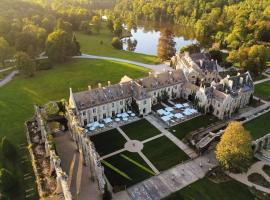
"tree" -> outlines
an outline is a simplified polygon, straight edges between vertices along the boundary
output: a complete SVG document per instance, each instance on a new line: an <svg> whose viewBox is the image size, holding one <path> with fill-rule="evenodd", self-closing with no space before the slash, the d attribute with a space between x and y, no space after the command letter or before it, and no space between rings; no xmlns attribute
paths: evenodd
<svg viewBox="0 0 270 200"><path fill-rule="evenodd" d="M35 76L34 75L36 71L36 64L34 60L29 57L29 55L24 52L17 52L14 57L15 59L17 68L26 76L29 77Z"/></svg>
<svg viewBox="0 0 270 200"><path fill-rule="evenodd" d="M174 56L176 52L174 39L171 31L167 29L162 29L160 33L160 36L157 48L157 52L158 56L159 57L161 61L169 60L172 56Z"/></svg>
<svg viewBox="0 0 270 200"><path fill-rule="evenodd" d="M62 62L66 61L69 57L76 55L78 55L79 49L79 45L77 42L75 37L73 37L65 31L60 29L57 30L53 32L54 33L49 34L46 42L46 47L45 49L46 53L51 61L56 62Z"/></svg>
<svg viewBox="0 0 270 200"><path fill-rule="evenodd" d="M3 156L7 159L14 160L12 159L16 158L17 154L17 152L13 144L5 137L3 137L1 141L1 151Z"/></svg>
<svg viewBox="0 0 270 200"><path fill-rule="evenodd" d="M123 44L119 37L115 37L112 39L112 43L111 43L114 48L119 49L121 49L119 50L123 49Z"/></svg>
<svg viewBox="0 0 270 200"><path fill-rule="evenodd" d="M123 29L121 20L118 18L114 21L113 26L113 31L114 35L118 36L119 37L123 36L122 35Z"/></svg>
<svg viewBox="0 0 270 200"><path fill-rule="evenodd" d="M252 140L249 132L245 130L241 123L239 122L234 121L229 124L221 138L221 139L216 148L216 157L220 164L224 169L236 172L242 172L247 170L249 166L252 159L252 153L251 142Z"/></svg>
<svg viewBox="0 0 270 200"><path fill-rule="evenodd" d="M13 176L11 172L6 169L2 168L1 170L0 168L0 185L1 191L6 192L7 192L16 186L17 182Z"/></svg>
<svg viewBox="0 0 270 200"><path fill-rule="evenodd" d="M11 56L12 52L12 50L8 42L2 37L0 37L0 61L4 67L5 65L5 60L9 58Z"/></svg>
<svg viewBox="0 0 270 200"><path fill-rule="evenodd" d="M72 41L71 41L73 48L72 46L73 53L72 51L72 55L81 55L80 46L80 45L76 38L75 34L73 34Z"/></svg>
<svg viewBox="0 0 270 200"><path fill-rule="evenodd" d="M96 31L98 34L100 32L101 24L101 18L98 16L93 16L91 22L93 27Z"/></svg>
<svg viewBox="0 0 270 200"><path fill-rule="evenodd" d="M80 23L79 30L87 34L91 34L92 32L91 27L89 21L83 21Z"/></svg>

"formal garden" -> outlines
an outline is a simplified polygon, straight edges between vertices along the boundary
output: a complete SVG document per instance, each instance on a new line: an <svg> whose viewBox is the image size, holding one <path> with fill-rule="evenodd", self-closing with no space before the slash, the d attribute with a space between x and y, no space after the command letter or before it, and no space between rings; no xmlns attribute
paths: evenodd
<svg viewBox="0 0 270 200"><path fill-rule="evenodd" d="M127 187L131 186L172 167L189 159L189 158L181 149L165 136L161 134L161 132L145 119L141 119L137 121L120 127L121 131L114 129L96 135L90 136L90 140L93 141L97 151L101 157L101 162L105 169L105 174L115 192L125 189ZM130 147L126 146L129 142L134 145ZM136 145L141 145L141 147L136 150Z"/></svg>

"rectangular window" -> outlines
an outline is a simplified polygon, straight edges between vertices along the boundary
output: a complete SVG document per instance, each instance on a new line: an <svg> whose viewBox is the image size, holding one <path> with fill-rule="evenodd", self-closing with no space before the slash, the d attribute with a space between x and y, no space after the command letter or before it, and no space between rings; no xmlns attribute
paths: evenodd
<svg viewBox="0 0 270 200"><path fill-rule="evenodd" d="M96 108L94 108L93 111L93 113L96 113Z"/></svg>
<svg viewBox="0 0 270 200"><path fill-rule="evenodd" d="M87 115L86 114L85 110L84 112L83 110L83 116Z"/></svg>
<svg viewBox="0 0 270 200"><path fill-rule="evenodd" d="M97 120L97 117L95 115L94 117L94 122L98 121Z"/></svg>
<svg viewBox="0 0 270 200"><path fill-rule="evenodd" d="M105 106L103 106L103 110L105 110Z"/></svg>
<svg viewBox="0 0 270 200"><path fill-rule="evenodd" d="M143 103L145 104L143 105L146 105L147 101L145 99Z"/></svg>
<svg viewBox="0 0 270 200"><path fill-rule="evenodd" d="M112 103L112 107L114 108L114 103Z"/></svg>
<svg viewBox="0 0 270 200"><path fill-rule="evenodd" d="M120 105L123 105L123 101L120 101Z"/></svg>
<svg viewBox="0 0 270 200"><path fill-rule="evenodd" d="M103 114L103 119L107 118L106 117L106 114Z"/></svg>

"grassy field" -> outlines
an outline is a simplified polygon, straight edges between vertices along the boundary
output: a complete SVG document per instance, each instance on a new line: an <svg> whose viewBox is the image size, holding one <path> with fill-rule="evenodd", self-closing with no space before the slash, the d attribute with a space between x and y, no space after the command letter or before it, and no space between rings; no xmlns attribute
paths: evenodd
<svg viewBox="0 0 270 200"><path fill-rule="evenodd" d="M211 124L217 121L217 118L211 115L203 115L198 117L197 117L187 121L179 124L170 128L170 130L177 138L181 140L182 139L189 133L197 129L202 127L206 127Z"/></svg>
<svg viewBox="0 0 270 200"><path fill-rule="evenodd" d="M158 170L162 171L170 168L176 165L182 163L180 162L187 160L189 157L187 155L165 136L163 136L159 138L151 141L144 144L144 147L142 151L145 155L153 164Z"/></svg>
<svg viewBox="0 0 270 200"><path fill-rule="evenodd" d="M6 136L17 146L22 143L26 143L25 134L24 121L32 117L34 112L33 108L33 104L42 104L50 100L57 100L63 98L68 98L69 87L72 87L74 91L85 89L87 89L87 85L95 86L100 82L105 85L109 79L112 83L118 82L123 75L127 75L133 78L137 78L147 75L148 71L149 70L132 65L109 61L85 60L73 60L68 63L55 66L54 69L38 72L33 78L27 79L20 76L15 78L15 79L6 85L0 88L0 117L1 121L0 126L0 137ZM23 181L23 173L27 173L20 167L22 158L27 155L20 150L21 156L17 164L13 164L18 167L14 173L18 178L18 180ZM24 199L24 194L16 195L16 199ZM28 189L32 188L23 182L22 184ZM3 160L0 161L0 166L3 166ZM21 189L17 188L18 192Z"/></svg>
<svg viewBox="0 0 270 200"><path fill-rule="evenodd" d="M206 178L204 178L182 189L175 193L174 193L163 200L218 200L254 200L255 198L253 195L246 186L238 182L232 180L232 181L225 182L217 184L218 183L214 183Z"/></svg>
<svg viewBox="0 0 270 200"><path fill-rule="evenodd" d="M270 112L267 113L259 117L255 118L255 119L244 124L244 126L249 132L250 130L251 135L254 140L259 138L265 135L266 134L270 133Z"/></svg>
<svg viewBox="0 0 270 200"><path fill-rule="evenodd" d="M151 169L139 155L140 154L128 152L124 152L119 154L118 154L109 158L105 159L105 163L103 160L102 162L105 169L105 174L109 181L112 186L117 190L116 188L118 187L122 189L126 187L128 187L144 180L154 175L154 173Z"/></svg>
<svg viewBox="0 0 270 200"><path fill-rule="evenodd" d="M101 56L105 56L119 58L136 61L148 64L154 64L159 63L159 60L154 56L130 52L122 50L118 50L112 47L111 43L113 36L113 35L108 29L103 27L103 29L101 29L100 34L95 34L89 35L82 33L78 32L76 33L76 37L79 42L81 46L81 52L84 53L96 55Z"/></svg>
<svg viewBox="0 0 270 200"><path fill-rule="evenodd" d="M134 140L138 140L142 141L148 138L152 137L161 133L160 131L150 124L147 120L144 119L137 121L133 123L125 125L120 128L127 134L130 139Z"/></svg>
<svg viewBox="0 0 270 200"><path fill-rule="evenodd" d="M256 95L263 98L268 99L270 98L270 81L269 81L255 85L255 97Z"/></svg>
<svg viewBox="0 0 270 200"><path fill-rule="evenodd" d="M91 137L91 142L92 140L94 144L96 149L100 156L103 156L113 152L121 149L124 148L124 144L126 143L126 139L122 136L120 132L117 131L117 129L113 129L103 133L95 135Z"/></svg>

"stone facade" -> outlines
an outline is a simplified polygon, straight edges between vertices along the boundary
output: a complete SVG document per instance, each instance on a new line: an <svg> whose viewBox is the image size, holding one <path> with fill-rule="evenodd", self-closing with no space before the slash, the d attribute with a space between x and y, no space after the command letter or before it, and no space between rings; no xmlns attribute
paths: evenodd
<svg viewBox="0 0 270 200"><path fill-rule="evenodd" d="M174 58L175 64L175 70L165 72L158 74L149 73L149 76L141 79L131 80L128 76L123 77L119 84L111 85L109 81L107 87L102 87L100 83L98 88L93 89L89 86L89 90L75 93L70 89L69 105L78 119L81 126L84 126L89 123L96 121L100 121L108 117L113 117L118 113L122 113L132 108L131 104L135 101L138 107L138 114L143 115L149 114L153 105L160 101L165 95L167 99L181 98L190 99L193 94L198 101L198 105L207 112L209 111L219 118L230 117L232 113L248 104L250 97L253 92L253 82L248 72L234 77L228 76L222 79L219 75L219 69L221 68L216 61L210 60L208 54L200 53L190 55L186 53L184 54L177 54Z"/></svg>

